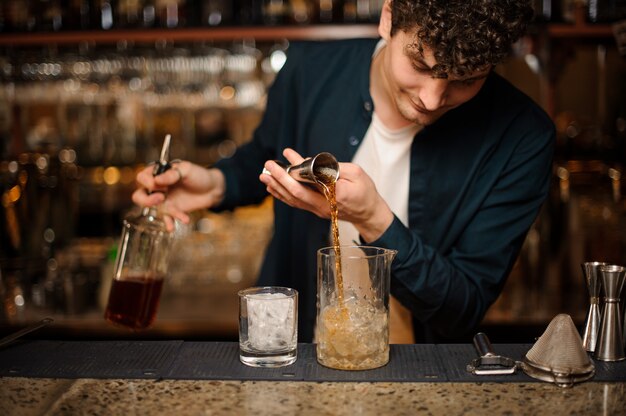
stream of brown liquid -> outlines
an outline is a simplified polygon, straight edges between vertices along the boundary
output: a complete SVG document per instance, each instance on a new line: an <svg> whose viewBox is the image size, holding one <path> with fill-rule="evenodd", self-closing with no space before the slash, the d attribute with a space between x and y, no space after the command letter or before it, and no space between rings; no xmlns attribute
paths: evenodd
<svg viewBox="0 0 626 416"><path fill-rule="evenodd" d="M333 248L335 252L335 288L337 295L336 304L325 305L318 318L316 355L319 363L330 368L346 370L356 370L376 368L385 365L389 360L389 351L387 317L387 312L385 308L375 308L370 300L349 298L345 299L338 225L338 205L336 199L336 171L332 171L332 175L320 175L320 183L330 207Z"/></svg>
<svg viewBox="0 0 626 416"><path fill-rule="evenodd" d="M336 186L335 177L324 177L323 186L324 193L329 203L330 208L332 237L335 257L337 296L339 305L343 306L343 295L344 291L341 261L341 253L339 237L338 220L338 208L336 200Z"/></svg>

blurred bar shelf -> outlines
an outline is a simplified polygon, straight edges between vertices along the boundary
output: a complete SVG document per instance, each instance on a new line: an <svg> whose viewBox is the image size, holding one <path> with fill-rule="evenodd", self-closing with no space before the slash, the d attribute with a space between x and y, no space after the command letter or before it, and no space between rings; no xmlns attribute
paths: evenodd
<svg viewBox="0 0 626 416"><path fill-rule="evenodd" d="M548 33L551 38L558 39L593 39L597 40L602 39L608 39L613 38L613 31L611 25L605 24L597 24L577 23L575 24L550 24L548 27Z"/></svg>
<svg viewBox="0 0 626 416"><path fill-rule="evenodd" d="M547 26L547 33L550 38L554 39L589 40L593 40L597 41L614 39L613 29L611 23L590 23L587 19L587 8L582 4L578 4L575 8L573 14L573 22L569 23L549 23Z"/></svg>
<svg viewBox="0 0 626 416"><path fill-rule="evenodd" d="M282 39L295 40L327 40L351 38L373 38L378 37L377 26L372 24L333 24L329 25L291 26L262 26L207 28L163 29L124 29L55 32L17 33L0 35L0 46L36 46L50 44L78 44L84 42L90 42L98 44L114 44L121 41L130 41L138 43L153 43L159 41L183 42L226 41L253 38L258 41L273 41ZM577 23L575 24L548 24L547 33L549 37L554 39L603 40L609 40L614 37L611 25L605 24L595 24Z"/></svg>
<svg viewBox="0 0 626 416"><path fill-rule="evenodd" d="M338 24L334 25L284 26L259 26L239 27L205 28L134 30L103 30L60 32L24 33L6 34L0 35L0 46L35 46L49 44L76 44L84 42L91 42L103 44L112 44L122 41L131 41L139 43L151 43L162 40L176 42L226 41L253 38L258 41L271 41L283 39L296 40L312 39L325 40L351 38L372 38L378 36L377 26L370 24L355 24L351 25Z"/></svg>

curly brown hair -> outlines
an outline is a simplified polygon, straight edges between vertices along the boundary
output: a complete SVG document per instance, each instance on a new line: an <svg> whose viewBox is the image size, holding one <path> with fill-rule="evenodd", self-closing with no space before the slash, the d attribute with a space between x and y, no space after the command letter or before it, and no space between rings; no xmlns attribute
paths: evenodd
<svg viewBox="0 0 626 416"><path fill-rule="evenodd" d="M424 45L432 50L437 63L433 69L434 77L447 78L449 74L461 77L497 64L504 60L509 53L512 45L523 35L533 16L533 9L529 0L391 0L392 25L391 30L392 37L398 30L409 34L413 31L416 40L407 49L408 56L422 57Z"/></svg>

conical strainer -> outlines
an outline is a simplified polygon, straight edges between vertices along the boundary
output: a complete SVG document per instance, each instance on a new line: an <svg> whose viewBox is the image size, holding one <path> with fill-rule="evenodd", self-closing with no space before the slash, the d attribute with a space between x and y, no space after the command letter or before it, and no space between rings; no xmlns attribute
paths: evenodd
<svg viewBox="0 0 626 416"><path fill-rule="evenodd" d="M529 376L545 381L554 383L562 387L570 387L575 383L584 381L593 377L595 373L595 367L586 352L579 334L570 316L566 314L560 314L554 317L544 332L534 345L527 353L522 362L522 369Z"/></svg>

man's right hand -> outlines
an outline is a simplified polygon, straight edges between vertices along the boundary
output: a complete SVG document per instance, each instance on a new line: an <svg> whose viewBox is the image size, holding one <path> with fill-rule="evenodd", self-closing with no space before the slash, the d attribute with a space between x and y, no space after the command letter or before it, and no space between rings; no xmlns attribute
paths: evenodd
<svg viewBox="0 0 626 416"><path fill-rule="evenodd" d="M188 213L200 209L205 209L217 205L222 201L225 189L225 179L221 171L215 168L209 169L186 161L172 163L172 168L157 176L153 177L153 166L148 166L136 176L138 187L132 195L133 202L142 207L162 204L163 211L168 215L185 223L189 223L190 219Z"/></svg>

